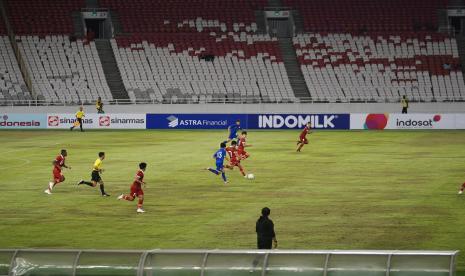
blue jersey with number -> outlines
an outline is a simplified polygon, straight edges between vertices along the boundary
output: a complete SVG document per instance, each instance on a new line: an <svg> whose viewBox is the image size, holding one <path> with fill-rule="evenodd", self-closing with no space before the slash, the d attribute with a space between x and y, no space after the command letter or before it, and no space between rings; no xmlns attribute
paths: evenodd
<svg viewBox="0 0 465 276"><path fill-rule="evenodd" d="M236 123L229 126L230 135L229 133L229 136L230 140L232 138L236 138L237 134L237 131L242 129L240 125L237 125Z"/></svg>
<svg viewBox="0 0 465 276"><path fill-rule="evenodd" d="M217 150L213 156L216 160L216 163L219 164L223 164L224 160L226 156L226 150L224 148L220 148L222 149Z"/></svg>

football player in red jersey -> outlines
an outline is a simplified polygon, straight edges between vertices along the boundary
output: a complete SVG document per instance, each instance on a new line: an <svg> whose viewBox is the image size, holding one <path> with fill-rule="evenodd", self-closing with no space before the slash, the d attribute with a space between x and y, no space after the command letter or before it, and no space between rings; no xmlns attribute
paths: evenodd
<svg viewBox="0 0 465 276"><path fill-rule="evenodd" d="M123 199L129 201L133 201L137 196L138 200L137 208L136 212L139 213L143 213L145 212L142 207L144 198L144 193L142 189L142 185L146 185L147 184L143 181L144 177L144 173L148 164L144 163L145 162L139 164L139 169L136 174L133 184L131 186L130 190L130 194L128 195L121 194L118 198L118 200L122 200Z"/></svg>
<svg viewBox="0 0 465 276"><path fill-rule="evenodd" d="M52 174L53 174L53 182L49 182L49 184L47 188L44 192L49 195L52 194L52 191L55 186L59 183L64 182L65 178L62 173L62 167L66 168L71 169L71 167L66 165L65 162L66 156L67 158L67 153L66 149L62 149L60 155L57 156L53 162L53 166L54 166Z"/></svg>
<svg viewBox="0 0 465 276"><path fill-rule="evenodd" d="M310 131L311 127L311 123L309 122L308 122L305 127L302 131L299 137L299 141L297 141L297 145L299 145L298 149L297 147L297 152L300 152L302 148L305 144L308 144L308 140L307 140L306 136Z"/></svg>
<svg viewBox="0 0 465 276"><path fill-rule="evenodd" d="M247 159L250 155L249 153L245 151L245 147L250 147L253 145L247 144L246 140L247 138L247 131L242 131L242 132L237 145L239 158L241 160Z"/></svg>
<svg viewBox="0 0 465 276"><path fill-rule="evenodd" d="M230 161L228 165L224 166L227 168L233 171L234 167L238 167L241 173L244 177L246 177L246 173L245 173L244 169L240 163L240 157L238 153L237 144L238 143L234 140L231 141L231 146L230 146L226 148L226 152L228 153Z"/></svg>

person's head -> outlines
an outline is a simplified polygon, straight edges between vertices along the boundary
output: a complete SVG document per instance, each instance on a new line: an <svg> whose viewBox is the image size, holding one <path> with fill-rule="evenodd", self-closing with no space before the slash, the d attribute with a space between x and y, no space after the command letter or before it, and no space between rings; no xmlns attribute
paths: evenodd
<svg viewBox="0 0 465 276"><path fill-rule="evenodd" d="M145 171L147 166L147 163L143 162L139 164L139 169L143 171Z"/></svg>
<svg viewBox="0 0 465 276"><path fill-rule="evenodd" d="M240 119L236 120L236 125L240 125L240 120L238 120Z"/></svg>
<svg viewBox="0 0 465 276"><path fill-rule="evenodd" d="M309 122L305 125L309 128L311 128L311 122Z"/></svg>
<svg viewBox="0 0 465 276"><path fill-rule="evenodd" d="M220 148L226 148L226 144L227 143L223 142L220 144Z"/></svg>
<svg viewBox="0 0 465 276"><path fill-rule="evenodd" d="M79 110L82 111L83 111L83 106L80 106Z"/></svg>
<svg viewBox="0 0 465 276"><path fill-rule="evenodd" d="M67 155L67 150L66 149L62 149L61 151L61 155L64 157L68 156Z"/></svg>
<svg viewBox="0 0 465 276"><path fill-rule="evenodd" d="M231 140L231 144L233 147L237 145L237 141L233 140L232 142Z"/></svg>
<svg viewBox="0 0 465 276"><path fill-rule="evenodd" d="M103 152L99 152L99 154L98 155L101 160L103 160L105 157L105 153Z"/></svg>
<svg viewBox="0 0 465 276"><path fill-rule="evenodd" d="M270 215L270 209L268 207L264 207L261 212L262 216L267 217Z"/></svg>
<svg viewBox="0 0 465 276"><path fill-rule="evenodd" d="M98 102L102 101L101 100L101 97L98 97Z"/></svg>
<svg viewBox="0 0 465 276"><path fill-rule="evenodd" d="M247 137L247 131L242 131L241 133L243 137Z"/></svg>

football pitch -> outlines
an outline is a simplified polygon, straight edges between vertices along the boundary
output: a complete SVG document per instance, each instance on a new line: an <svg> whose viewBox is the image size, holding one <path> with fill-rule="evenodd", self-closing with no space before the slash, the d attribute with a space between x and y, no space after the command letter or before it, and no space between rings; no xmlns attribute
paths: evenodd
<svg viewBox="0 0 465 276"><path fill-rule="evenodd" d="M255 222L262 207L270 207L280 249L394 249L461 250L458 260L458 270L465 271L465 195L457 195L458 188L465 180L465 131L317 131L308 137L310 142L301 153L294 152L299 131L250 131L248 139L250 158L242 162L245 169L256 176L254 180L243 179L238 170L228 171L229 185L224 185L220 178L203 169L214 165L213 154L226 136L226 131L89 131L85 133L65 131L0 131L0 248L81 248L114 249L193 248L251 249L256 247ZM118 201L115 197L128 191L141 161L147 162L144 214L135 214L136 202ZM51 177L52 161L63 147L68 150L67 164L73 169L64 171L66 180L55 188L52 196L43 193ZM99 151L105 151L103 180L110 197L101 197L99 189L75 184L82 178L89 181L92 165Z"/></svg>

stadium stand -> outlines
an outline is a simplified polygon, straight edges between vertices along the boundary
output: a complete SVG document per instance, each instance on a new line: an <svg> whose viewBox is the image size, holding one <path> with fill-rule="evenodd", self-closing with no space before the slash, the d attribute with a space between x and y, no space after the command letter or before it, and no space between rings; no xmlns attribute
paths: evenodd
<svg viewBox="0 0 465 276"><path fill-rule="evenodd" d="M311 0L311 6L307 0L282 0L283 4L297 9L302 17L305 31L310 32L320 32L351 33L364 31L381 32L402 32L426 30L433 31L437 31L437 14L438 10L447 6L447 0L411 0L407 1L401 0L380 1L364 0Z"/></svg>
<svg viewBox="0 0 465 276"><path fill-rule="evenodd" d="M117 65L112 70L119 74L104 71L94 42L71 38L74 28L71 14L86 6L86 0L5 0L5 7L20 48L31 74L32 84L39 99L74 103L91 101L99 96L109 101L118 96L113 86L113 96L104 73L116 76L120 86L117 90L127 90L130 101L173 102L298 102L309 94L314 101L346 102L351 101L395 102L404 94L412 100L429 101L465 100L465 87L456 40L446 35L437 33L439 9L446 7L448 0L377 1L365 0L315 0L310 4L304 0L282 0L282 4L297 10L303 20L303 33L293 37L287 48L283 47L285 40L258 33L255 13L269 4L267 0L192 0L187 6L184 0L133 0L99 0L100 8L107 8L119 18L123 32L110 41L112 50L107 46ZM7 37L2 37L2 55L4 62L2 70L1 92L4 99L30 99L20 74L10 72L17 72ZM303 97L292 82L298 77L301 87L308 87ZM288 69L289 55L294 61L294 49L299 63Z"/></svg>
<svg viewBox="0 0 465 276"><path fill-rule="evenodd" d="M297 35L293 40L299 61L308 87L311 93L315 98L324 100L357 101L397 101L402 95L406 95L411 99L430 101L435 100L463 100L465 96L465 86L462 73L460 69L456 39L441 34L433 33L398 33L391 35L372 33L368 35L353 35L349 33L334 33L330 34L318 33Z"/></svg>
<svg viewBox="0 0 465 276"><path fill-rule="evenodd" d="M19 48L31 73L32 84L39 99L49 102L65 102L74 103L94 101L98 95L107 100L111 100L112 96L106 81L94 42L89 42L79 39L71 39L70 35L74 32L71 13L85 6L85 0L72 0L68 1L48 0L29 1L25 0L6 1L6 5Z"/></svg>
<svg viewBox="0 0 465 276"><path fill-rule="evenodd" d="M17 39L19 47L28 66L31 70L32 79L34 88L39 97L48 102L56 101L73 103L86 102L92 102L99 96L107 100L112 100L112 95L106 82L101 63L94 42L86 43L83 40L71 41L68 35L58 35L41 37L40 36L18 36Z"/></svg>
<svg viewBox="0 0 465 276"><path fill-rule="evenodd" d="M19 101L24 100L30 100L31 96L26 86L19 67L12 47L4 24L4 20L0 14L0 85L0 104L4 104L13 100Z"/></svg>
<svg viewBox="0 0 465 276"><path fill-rule="evenodd" d="M149 97L156 101L171 101L176 102L181 99L189 98L191 102L222 101L226 98L229 102L286 101L291 101L295 100L282 60L276 40L272 41L270 37L263 35L247 35L243 33L238 35L215 37L205 34L182 34L166 35L158 34L135 36L113 40L112 45L126 88L131 99L141 99ZM210 55L214 56L213 61L207 61L204 57Z"/></svg>
<svg viewBox="0 0 465 276"><path fill-rule="evenodd" d="M133 34L129 36L121 36L111 41L125 86L131 99L138 100L149 98L154 101L161 101L177 102L187 98L189 102L219 101L238 102L251 102L264 101L291 102L296 100L289 82L277 41L266 35L257 34L254 11L263 8L266 2L262 0L248 1L191 1L187 7L184 1L156 1L140 0L131 2L104 0L99 3L118 12L124 31Z"/></svg>
<svg viewBox="0 0 465 276"><path fill-rule="evenodd" d="M16 35L38 35L42 36L55 34L59 35L64 34L72 34L74 31L71 12L80 10L80 8L85 7L85 0L68 0L64 1L58 0L36 0L32 1L28 0L8 0L4 2L8 13L10 22Z"/></svg>
<svg viewBox="0 0 465 276"><path fill-rule="evenodd" d="M238 32L243 31L252 32L257 29L254 10L263 9L268 0L236 0L238 1L226 0L221 1L213 0L196 0L190 1L186 5L186 1L180 0L162 1L164 0L135 0L131 1L119 0L99 0L100 6L108 8L118 13L123 27L123 31L127 33L159 33L213 32L225 32L229 31Z"/></svg>
<svg viewBox="0 0 465 276"><path fill-rule="evenodd" d="M448 0L379 1L359 0L316 0L310 5L304 0L284 0L283 3L298 10L303 19L305 33L293 38L293 43L305 80L313 99L324 101L398 101L402 95L407 95L410 99L423 101L442 100L464 100L465 87L455 39L436 32L438 23L437 16L438 9L445 8Z"/></svg>

